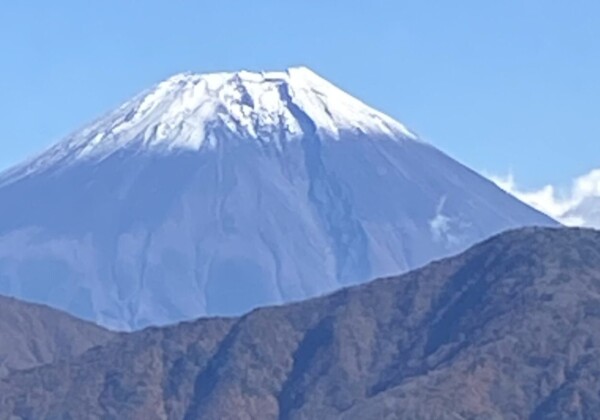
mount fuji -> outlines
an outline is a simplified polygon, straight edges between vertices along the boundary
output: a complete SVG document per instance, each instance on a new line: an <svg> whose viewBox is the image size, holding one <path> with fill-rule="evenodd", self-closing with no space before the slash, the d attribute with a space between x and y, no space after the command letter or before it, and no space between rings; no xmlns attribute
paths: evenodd
<svg viewBox="0 0 600 420"><path fill-rule="evenodd" d="M32 159L0 174L0 294L51 305L110 328L130 330L208 315L237 315L259 306L299 300L377 277L400 273L461 250L499 231L529 225L555 226L556 222L502 191L491 182L437 150L395 120L371 108L305 68L293 68L283 72L196 74L179 74L159 84Z"/></svg>

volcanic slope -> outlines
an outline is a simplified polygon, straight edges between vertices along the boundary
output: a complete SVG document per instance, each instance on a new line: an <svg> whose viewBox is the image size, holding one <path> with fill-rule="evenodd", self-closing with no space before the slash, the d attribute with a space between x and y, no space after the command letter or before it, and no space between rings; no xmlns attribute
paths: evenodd
<svg viewBox="0 0 600 420"><path fill-rule="evenodd" d="M293 68L283 72L249 73L181 74L164 81L31 160L0 174L0 293L35 302L44 303L111 328L129 330L210 315L238 315L258 306L300 300L378 277L400 273L454 253L503 230L532 225L558 225L554 221L500 190L495 185L421 140L400 123L360 102L306 68Z"/></svg>

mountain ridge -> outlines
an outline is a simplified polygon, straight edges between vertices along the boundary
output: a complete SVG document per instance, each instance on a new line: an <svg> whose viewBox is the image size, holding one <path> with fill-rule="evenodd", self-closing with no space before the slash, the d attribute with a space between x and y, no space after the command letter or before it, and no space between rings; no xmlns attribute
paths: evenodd
<svg viewBox="0 0 600 420"><path fill-rule="evenodd" d="M92 347L105 343L117 335L98 326L75 318L67 314L44 305L40 305L0 296L0 353L0 377L5 376L13 371L27 369L77 355Z"/></svg>
<svg viewBox="0 0 600 420"><path fill-rule="evenodd" d="M600 300L600 232L586 229L527 228L500 234L455 257L444 259L406 274L348 288L323 297L289 305L259 309L237 319L205 319L164 328L151 328L127 335L69 361L14 374L0 382L0 413L28 418L76 417L102 418L108 415L136 419L222 419L381 418L385 419L594 418L600 406L598 387L600 345L598 307Z"/></svg>

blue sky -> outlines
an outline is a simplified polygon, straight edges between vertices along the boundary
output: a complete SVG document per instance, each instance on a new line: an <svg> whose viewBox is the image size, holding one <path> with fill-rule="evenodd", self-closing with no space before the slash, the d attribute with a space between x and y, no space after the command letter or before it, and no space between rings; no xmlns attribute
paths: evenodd
<svg viewBox="0 0 600 420"><path fill-rule="evenodd" d="M18 0L0 5L0 80L2 128L0 139L0 165L1 169L45 147L143 89L179 71L274 70L304 64L371 105L395 117L452 156L479 171L496 174L512 172L523 188L538 188L546 184L567 185L572 179L600 166L600 126L597 122L600 105L600 4L597 0L559 1L546 0L462 1L287 1L265 0L241 1L76 0Z"/></svg>

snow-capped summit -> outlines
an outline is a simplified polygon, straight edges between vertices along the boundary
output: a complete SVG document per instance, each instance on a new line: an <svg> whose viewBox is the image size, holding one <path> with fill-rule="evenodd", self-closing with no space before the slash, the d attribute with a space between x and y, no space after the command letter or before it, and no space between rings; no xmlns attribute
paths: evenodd
<svg viewBox="0 0 600 420"><path fill-rule="evenodd" d="M162 153L175 150L198 150L204 147L214 148L217 141L229 138L252 140L282 148L282 143L299 139L306 134L307 127L302 125L304 120L310 120L320 139L340 140L346 133L385 136L389 139L417 139L408 129L388 116L373 109L343 91L305 67L296 67L280 72L264 72L256 73L247 71L203 74L183 73L173 76L127 102L114 111L78 132L21 168L21 172L28 174L45 170L57 164L63 165L81 161L102 159L124 148L135 148L140 152L153 152Z"/></svg>
<svg viewBox="0 0 600 420"><path fill-rule="evenodd" d="M554 221L515 199L482 177L417 138L400 123L371 108L305 68L293 68L284 72L196 74L178 74L145 92L31 160L0 175L0 293L48 304L109 327L129 329L210 315L238 314L258 306L305 298L384 275L396 274L456 252L501 230L528 225L557 225Z"/></svg>

